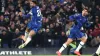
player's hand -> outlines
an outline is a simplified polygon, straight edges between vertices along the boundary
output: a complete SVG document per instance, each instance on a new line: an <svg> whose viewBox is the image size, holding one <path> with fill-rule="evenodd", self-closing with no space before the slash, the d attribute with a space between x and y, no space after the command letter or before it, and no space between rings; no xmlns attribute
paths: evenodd
<svg viewBox="0 0 100 56"><path fill-rule="evenodd" d="M19 14L21 17L23 13L21 12L19 12Z"/></svg>

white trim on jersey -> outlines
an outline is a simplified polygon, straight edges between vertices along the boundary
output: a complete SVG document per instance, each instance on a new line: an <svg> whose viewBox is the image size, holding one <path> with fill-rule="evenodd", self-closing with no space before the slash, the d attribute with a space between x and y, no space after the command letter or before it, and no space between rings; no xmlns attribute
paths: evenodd
<svg viewBox="0 0 100 56"><path fill-rule="evenodd" d="M30 14L32 16L33 15L32 10L32 8L28 14Z"/></svg>

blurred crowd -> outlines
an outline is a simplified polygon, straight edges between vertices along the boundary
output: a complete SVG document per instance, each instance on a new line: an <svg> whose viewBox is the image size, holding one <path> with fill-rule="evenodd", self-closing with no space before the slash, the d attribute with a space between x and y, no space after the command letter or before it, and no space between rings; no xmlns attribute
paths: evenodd
<svg viewBox="0 0 100 56"><path fill-rule="evenodd" d="M93 47L98 45L100 41L100 0L37 0L41 10L43 17L42 23L42 27L34 37L33 35L33 40L31 42L28 46L29 47L60 47L67 39L66 32L70 27L70 23L68 22L69 18L68 17L73 14L77 13L81 13L83 7L84 8L88 8L89 10L88 20L94 24L90 26L92 27L90 27L86 29L86 33L88 34L88 40L86 44L86 46ZM22 13L26 14L30 11L30 7L29 2L31 0L1 0L0 3L0 29L1 47L3 48L7 47L12 48L14 47L15 48L17 47L22 43L24 42L18 37L23 34L24 34L25 30L27 26L27 24L30 20L32 18L28 18L24 19L20 16L19 17L19 12L24 12Z"/></svg>

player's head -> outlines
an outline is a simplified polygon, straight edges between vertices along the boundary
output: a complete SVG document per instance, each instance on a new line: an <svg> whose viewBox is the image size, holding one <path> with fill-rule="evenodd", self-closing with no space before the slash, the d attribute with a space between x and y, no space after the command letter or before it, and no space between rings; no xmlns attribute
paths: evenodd
<svg viewBox="0 0 100 56"><path fill-rule="evenodd" d="M36 6L37 2L35 1L31 1L30 4L31 8L32 7Z"/></svg>
<svg viewBox="0 0 100 56"><path fill-rule="evenodd" d="M87 16L88 14L88 9L86 8L84 8L82 12L83 17L84 16Z"/></svg>

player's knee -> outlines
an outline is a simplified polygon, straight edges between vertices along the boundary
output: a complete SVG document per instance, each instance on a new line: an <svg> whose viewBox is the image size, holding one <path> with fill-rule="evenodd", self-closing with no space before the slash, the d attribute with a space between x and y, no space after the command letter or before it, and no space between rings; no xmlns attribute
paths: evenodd
<svg viewBox="0 0 100 56"><path fill-rule="evenodd" d="M34 30L31 30L29 34L31 36L35 35L36 34Z"/></svg>
<svg viewBox="0 0 100 56"><path fill-rule="evenodd" d="M74 40L70 38L69 38L68 39L65 43L67 45L68 45Z"/></svg>
<svg viewBox="0 0 100 56"><path fill-rule="evenodd" d="M85 43L87 40L87 38L86 37L82 37L81 41Z"/></svg>
<svg viewBox="0 0 100 56"><path fill-rule="evenodd" d="M67 42L64 43L67 45L71 44L67 41Z"/></svg>

